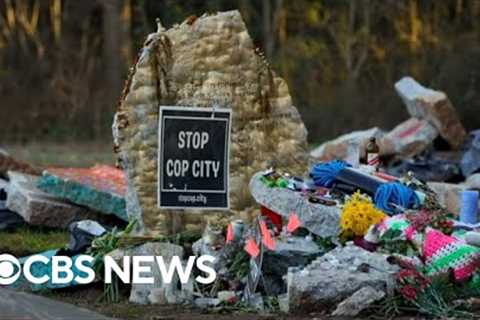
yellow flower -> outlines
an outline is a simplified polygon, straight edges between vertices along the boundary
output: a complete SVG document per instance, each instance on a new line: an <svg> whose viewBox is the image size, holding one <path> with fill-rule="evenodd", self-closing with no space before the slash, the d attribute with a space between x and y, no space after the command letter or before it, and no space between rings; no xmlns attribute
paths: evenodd
<svg viewBox="0 0 480 320"><path fill-rule="evenodd" d="M381 211L375 208L369 197L358 192L356 192L351 198L346 201L340 219L340 226L344 234L350 236L362 236L366 234L370 226L378 223L385 218L385 214Z"/></svg>

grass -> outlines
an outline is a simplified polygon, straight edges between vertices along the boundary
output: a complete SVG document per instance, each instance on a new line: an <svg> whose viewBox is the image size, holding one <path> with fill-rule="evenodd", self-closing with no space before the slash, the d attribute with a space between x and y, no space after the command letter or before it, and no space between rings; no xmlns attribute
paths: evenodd
<svg viewBox="0 0 480 320"><path fill-rule="evenodd" d="M66 246L69 240L69 235L67 231L59 230L47 230L47 229L24 226L17 229L13 232L0 232L0 252L13 254L15 256L20 257L53 249L62 248Z"/></svg>
<svg viewBox="0 0 480 320"><path fill-rule="evenodd" d="M83 167L88 167L99 163L113 165L115 164L115 156L112 150L112 143L106 142L81 142L63 143L39 142L38 143L18 144L7 144L0 146L6 150L13 157L38 166Z"/></svg>

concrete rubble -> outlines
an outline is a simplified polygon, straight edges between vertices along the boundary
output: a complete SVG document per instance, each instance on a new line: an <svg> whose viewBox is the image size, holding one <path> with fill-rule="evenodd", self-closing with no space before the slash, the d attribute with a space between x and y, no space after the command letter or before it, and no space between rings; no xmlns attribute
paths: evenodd
<svg viewBox="0 0 480 320"><path fill-rule="evenodd" d="M438 182L429 182L428 186L436 193L439 203L447 208L451 212L457 215L460 213L461 203L461 192L467 189L466 185L462 184L458 184Z"/></svg>
<svg viewBox="0 0 480 320"><path fill-rule="evenodd" d="M38 177L26 174L9 171L8 176L10 181L8 187L8 195L6 205L8 209L22 216L27 223L34 225L62 228L66 229L71 222L81 220L90 219L97 220L100 215L87 208L75 205L50 194L43 192L36 187L38 182Z"/></svg>
<svg viewBox="0 0 480 320"><path fill-rule="evenodd" d="M322 254L323 250L310 238L290 236L286 239L280 239L276 241L275 251L265 251L263 258L262 272L266 288L270 294L280 294L286 292L286 284L283 278L285 274L287 274L289 268L294 267L302 267L307 265L316 257Z"/></svg>
<svg viewBox="0 0 480 320"><path fill-rule="evenodd" d="M411 118L398 125L384 136L384 137L380 139L379 144L382 150L382 155L391 154L401 158L408 158L421 153L430 146L438 135L437 129L427 121L415 118Z"/></svg>
<svg viewBox="0 0 480 320"><path fill-rule="evenodd" d="M473 130L469 135L466 144L465 142L465 147L466 151L465 151L461 160L461 169L464 176L469 176L480 170L480 130Z"/></svg>
<svg viewBox="0 0 480 320"><path fill-rule="evenodd" d="M480 190L480 173L476 173L467 178L467 179L464 184L465 184L466 187L470 189L475 189Z"/></svg>
<svg viewBox="0 0 480 320"><path fill-rule="evenodd" d="M250 192L257 202L282 216L287 219L292 212L296 212L303 227L315 234L326 238L331 237L336 237L340 231L339 227L340 209L336 206L329 206L311 203L296 192L285 188L270 188L261 182L262 172L254 174L250 183Z"/></svg>
<svg viewBox="0 0 480 320"><path fill-rule="evenodd" d="M107 214L112 214L125 221L128 221L125 202L126 185L125 176L121 170L105 165L98 165L88 169L80 168L54 168L46 170L43 174L38 183L38 188L48 193L76 204L88 207L95 211Z"/></svg>
<svg viewBox="0 0 480 320"><path fill-rule="evenodd" d="M398 266L390 264L387 260L387 256L377 253L372 253L348 243L345 247L338 247L315 260L305 268L289 270L287 277L287 296L289 312L308 312L308 310L317 310L323 307L327 309L349 298L359 290L365 287L373 287L377 292L392 293L394 286L394 274L399 270Z"/></svg>
<svg viewBox="0 0 480 320"><path fill-rule="evenodd" d="M177 273L173 278L172 282L168 284L164 282L157 264L154 261L150 263L146 262L141 265L151 267L154 284L132 284L132 287L129 299L130 303L143 304L179 304L193 301L193 279L186 284L180 284ZM184 250L181 246L169 243L157 242L148 242L139 246L122 250L117 250L108 254L118 261L124 256L162 256L167 266L175 255L182 258L184 255Z"/></svg>
<svg viewBox="0 0 480 320"><path fill-rule="evenodd" d="M356 131L346 134L342 135L335 139L324 143L310 152L310 155L314 158L321 161L327 161L337 159L344 159L348 157L348 151L349 145L354 144L361 150L363 150L371 137L382 138L385 133L380 129L376 127L370 129L361 131Z"/></svg>
<svg viewBox="0 0 480 320"><path fill-rule="evenodd" d="M380 300L386 296L385 292L381 290L378 290L370 286L365 286L358 290L351 296L340 303L332 314L332 316L337 316L352 317L356 316L361 312L369 307L373 303Z"/></svg>
<svg viewBox="0 0 480 320"><path fill-rule="evenodd" d="M466 132L455 110L447 96L444 92L434 90L424 87L411 77L404 77L395 84L395 89L405 104L411 116L420 119L425 119L435 127L443 138L455 149L459 149L463 143L466 137Z"/></svg>

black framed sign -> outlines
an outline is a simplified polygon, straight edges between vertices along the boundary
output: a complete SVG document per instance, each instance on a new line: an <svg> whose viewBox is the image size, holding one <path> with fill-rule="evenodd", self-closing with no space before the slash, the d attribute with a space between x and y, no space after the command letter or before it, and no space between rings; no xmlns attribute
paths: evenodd
<svg viewBox="0 0 480 320"><path fill-rule="evenodd" d="M231 118L231 109L216 108L202 108L161 106L159 120L158 169L158 207L165 209L182 209L187 208L210 209L229 209L229 161Z"/></svg>

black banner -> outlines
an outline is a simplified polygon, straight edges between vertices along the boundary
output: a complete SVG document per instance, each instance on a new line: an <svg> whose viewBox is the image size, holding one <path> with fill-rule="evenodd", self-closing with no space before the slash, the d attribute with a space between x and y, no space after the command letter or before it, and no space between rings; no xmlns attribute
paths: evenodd
<svg viewBox="0 0 480 320"><path fill-rule="evenodd" d="M194 208L205 209L229 209L229 154L231 113L231 109L176 107L161 106L159 121L158 180L158 207L168 209Z"/></svg>

